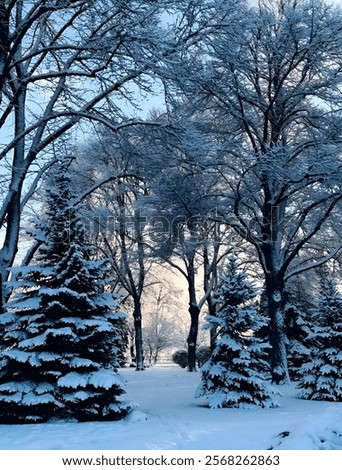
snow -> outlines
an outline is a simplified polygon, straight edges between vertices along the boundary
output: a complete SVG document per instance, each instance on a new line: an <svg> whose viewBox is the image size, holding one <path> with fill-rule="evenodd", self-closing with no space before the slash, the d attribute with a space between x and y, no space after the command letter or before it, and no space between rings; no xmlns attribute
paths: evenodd
<svg viewBox="0 0 342 470"><path fill-rule="evenodd" d="M72 338L77 339L76 335L75 335L70 327L65 327L61 328L51 328L47 329L45 333L46 337L49 335L53 336L54 337L63 336L68 337L68 336Z"/></svg>
<svg viewBox="0 0 342 470"><path fill-rule="evenodd" d="M0 324L5 325L3 326L13 323L15 320L15 316L14 314L9 312L4 312L6 313L0 314Z"/></svg>
<svg viewBox="0 0 342 470"><path fill-rule="evenodd" d="M21 341L20 340L19 347L21 348L30 350L31 349L41 346L45 345L46 341L46 333L39 335L32 338Z"/></svg>
<svg viewBox="0 0 342 470"><path fill-rule="evenodd" d="M3 352L3 356L6 357L10 358L18 362L25 363L25 362L29 362L33 365L37 364L37 360L33 359L33 354L29 352L19 350L15 349L16 350L11 350Z"/></svg>
<svg viewBox="0 0 342 470"><path fill-rule="evenodd" d="M32 381L22 381L18 382L12 381L14 382L9 382L0 385L0 392L12 393L17 392L24 392L33 388L34 384Z"/></svg>
<svg viewBox="0 0 342 470"><path fill-rule="evenodd" d="M83 374L76 372L70 372L65 375L58 380L58 385L61 387L73 389L81 388L85 388L89 385L91 385L95 388L103 388L108 390L114 386L123 387L124 385L121 379L118 374L111 370L107 369L101 369L101 370Z"/></svg>
<svg viewBox="0 0 342 470"><path fill-rule="evenodd" d="M89 384L96 388L104 388L108 390L115 386L122 388L125 386L118 374L110 370L102 369L97 371L96 371L89 374Z"/></svg>
<svg viewBox="0 0 342 470"><path fill-rule="evenodd" d="M39 404L56 403L54 396L48 393L42 394L44 395L37 395L32 392L28 392L30 393L25 394L22 399L22 404L24 405L28 405L33 406Z"/></svg>
<svg viewBox="0 0 342 470"><path fill-rule="evenodd" d="M33 298L29 298L22 300L15 300L12 302L8 302L8 307L12 309L22 311L26 309L34 310L38 310L40 308L40 304L41 300L39 297L31 297ZM19 285L18 287L22 288L23 284L21 282L21 286L19 282L20 287Z"/></svg>
<svg viewBox="0 0 342 470"><path fill-rule="evenodd" d="M86 388L86 387L88 383L87 376L83 374L75 373L77 372L70 372L58 380L58 385L61 387L69 388L73 389L82 388Z"/></svg>
<svg viewBox="0 0 342 470"><path fill-rule="evenodd" d="M340 403L296 399L298 392L293 384L279 386L282 395L279 399L281 407L272 409L208 409L203 399L194 399L194 393L200 381L200 373L192 373L173 365L159 365L141 372L130 369L120 369L120 376L127 380L127 393L124 398L138 403L139 407L130 412L126 418L120 421L79 423L71 422L51 422L46 424L0 425L0 449L46 449L50 450L85 449L157 450L164 449L208 450L213 449L243 449L258 450L274 449L329 450L342 449L342 408Z"/></svg>
<svg viewBox="0 0 342 470"><path fill-rule="evenodd" d="M37 353L37 356L40 361L43 362L47 363L48 362L52 362L59 359L60 358L60 354L58 354L50 352L40 352L42 353Z"/></svg>
<svg viewBox="0 0 342 470"><path fill-rule="evenodd" d="M91 320L84 320L82 325L86 326L91 327L98 332L111 332L114 330L113 325L109 322L105 320L95 319Z"/></svg>
<svg viewBox="0 0 342 470"><path fill-rule="evenodd" d="M87 368L96 367L100 365L92 361L88 359L78 357L74 357L70 363L70 367L73 368L77 369L78 368Z"/></svg>

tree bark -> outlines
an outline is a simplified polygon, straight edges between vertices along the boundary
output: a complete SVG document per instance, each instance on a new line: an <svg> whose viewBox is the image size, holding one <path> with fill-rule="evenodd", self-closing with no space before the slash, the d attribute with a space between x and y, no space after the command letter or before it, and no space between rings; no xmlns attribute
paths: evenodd
<svg viewBox="0 0 342 470"><path fill-rule="evenodd" d="M0 1L0 26L1 24L0 33L0 102L1 104L2 90L3 86L4 70L8 52L9 32L9 13L4 1Z"/></svg>
<svg viewBox="0 0 342 470"><path fill-rule="evenodd" d="M284 305L284 281L281 276L281 274L274 276L266 276L266 291L268 306L268 311L270 319L270 330L269 337L271 348L270 356L271 360L272 382L278 384L284 382L289 382L289 376L287 360L286 344L286 340L283 309Z"/></svg>
<svg viewBox="0 0 342 470"><path fill-rule="evenodd" d="M187 272L187 276L189 299L189 309L190 319L191 323L187 340L188 348L188 371L191 372L196 371L196 354L199 319L200 309L197 302L196 295L196 286L195 279L196 279L194 262L195 258L195 254L194 252L188 255Z"/></svg>
<svg viewBox="0 0 342 470"><path fill-rule="evenodd" d="M133 316L134 320L135 340L136 367L136 371L141 371L145 369L144 364L143 344L142 327L141 303L139 298L134 298L134 309Z"/></svg>
<svg viewBox="0 0 342 470"><path fill-rule="evenodd" d="M216 316L216 306L213 297L213 293L217 287L217 280L218 276L217 271L219 244L216 242L214 245L214 255L210 264L209 260L208 249L207 245L204 246L203 251L203 257L204 279L204 293L206 297L207 295L206 301L208 309L208 314L211 316ZM217 327L213 326L210 329L210 349L213 353L216 343Z"/></svg>
<svg viewBox="0 0 342 470"><path fill-rule="evenodd" d="M187 341L188 347L188 371L191 372L196 371L196 358L197 338L198 334L199 318L200 310L197 304L190 304L189 310L191 321L189 333Z"/></svg>
<svg viewBox="0 0 342 470"><path fill-rule="evenodd" d="M218 327L214 326L210 328L210 348L211 352L213 352L215 348L216 344L217 328ZM209 295L207 299L208 312L210 316L216 316L216 307L214 303L211 295Z"/></svg>

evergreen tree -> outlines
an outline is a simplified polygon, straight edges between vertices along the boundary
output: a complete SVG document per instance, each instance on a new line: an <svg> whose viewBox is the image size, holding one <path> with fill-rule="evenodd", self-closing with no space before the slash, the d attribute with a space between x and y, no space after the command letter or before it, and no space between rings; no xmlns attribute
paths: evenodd
<svg viewBox="0 0 342 470"><path fill-rule="evenodd" d="M341 376L342 364L342 297L338 290L334 279L327 277L322 280L322 289L319 295L319 299L318 306L313 313L313 323L312 332L308 335L308 339L315 345L312 356L310 361L304 364L299 371L301 378L299 382L300 393L300 397L305 399L335 401L342 401L342 380Z"/></svg>
<svg viewBox="0 0 342 470"><path fill-rule="evenodd" d="M274 407L278 405L273 396L275 392L271 385L267 383L265 372L267 365L263 359L264 351L268 346L253 334L261 327L257 314L257 309L255 299L258 294L252 283L247 280L246 272L239 270L235 256L229 256L229 265L226 275L221 278L221 284L217 291L216 300L218 307L216 316L207 316L207 328L216 327L217 331L216 345L209 359L201 369L202 379L196 393L196 398L205 397L210 408L231 407L240 408L255 405L262 407Z"/></svg>
<svg viewBox="0 0 342 470"><path fill-rule="evenodd" d="M287 342L287 355L290 379L295 380L299 380L299 370L303 364L307 362L312 352L313 346L308 339L308 335L310 332L310 324L304 311L293 303L292 303L290 298L284 308L285 323Z"/></svg>
<svg viewBox="0 0 342 470"><path fill-rule="evenodd" d="M118 305L112 294L105 292L108 279L107 262L92 260L92 248L85 244L84 227L68 209L72 195L70 191L70 180L63 169L51 171L47 191L47 223L40 222L37 234L43 242L36 260L36 265L18 269L11 286L14 290L6 311L0 317L5 330L4 341L7 347L0 354L1 365L0 376L0 423L20 423L43 422L53 417L65 419L88 420L117 420L126 414L129 405L116 399L124 392L124 385L117 372L120 343L119 327L125 315L117 311Z"/></svg>

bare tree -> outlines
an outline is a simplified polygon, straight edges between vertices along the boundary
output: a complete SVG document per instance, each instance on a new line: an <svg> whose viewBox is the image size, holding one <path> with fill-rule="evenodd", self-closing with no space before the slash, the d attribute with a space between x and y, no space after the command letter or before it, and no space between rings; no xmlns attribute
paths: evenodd
<svg viewBox="0 0 342 470"><path fill-rule="evenodd" d="M107 125L114 130L132 124L132 120L127 121L124 110L137 104L137 90L140 94L149 93L152 89L156 78L165 68L165 60L169 61L200 39L210 27L210 13L206 5L198 9L196 15L190 14L193 9L192 2L129 0L124 2L113 0L0 0L0 124L2 143L0 150L0 169L2 189L0 212L0 228L3 232L4 240L0 249L0 282L2 286L7 279L18 249L18 242L22 210L39 183L42 176L55 160L50 149L59 143L62 137L69 139L78 124L91 120ZM172 12L179 20L177 24L163 32L160 25L161 12ZM205 12L199 21L199 12ZM2 288L0 304L4 293Z"/></svg>
<svg viewBox="0 0 342 470"><path fill-rule="evenodd" d="M115 113L119 119L121 115L119 99L132 101L132 85L149 87L147 78L148 62L158 48L158 6L148 2L140 2L138 9L136 2L96 1L56 1L38 0L33 2L23 0L11 1L1 0L0 5L1 33L0 38L0 127L4 136L0 151L2 194L0 212L0 226L4 232L4 241L0 250L0 270L1 282L6 280L17 251L21 212L27 200L34 191L41 176L52 163L51 146L83 120L93 120L110 123L106 116Z"/></svg>
<svg viewBox="0 0 342 470"><path fill-rule="evenodd" d="M169 139L163 139L163 145L160 150L161 154L167 150L169 157L167 161L159 163L161 170L151 185L151 196L146 198L146 207L151 206L150 219L151 226L156 228L157 236L150 237L151 253L157 258L173 267L184 279L187 284L190 325L187 341L188 347L188 371L196 371L196 352L200 313L203 306L208 301L216 282L217 265L223 257L223 252L230 248L225 246L223 234L219 232L215 218L217 174L204 173L200 163L203 157L203 146L193 144L199 142L203 143L205 139L200 139L196 131L189 126L186 132L179 124L174 136ZM154 145L154 150L157 155L158 140ZM203 277L200 271L203 267ZM154 233L151 229L150 235Z"/></svg>
<svg viewBox="0 0 342 470"><path fill-rule="evenodd" d="M158 361L161 353L166 349L174 345L175 341L175 325L170 316L169 307L170 297L169 292L165 290L165 286L161 285L154 292L153 299L150 299L150 313L148 317L145 316L145 325L143 329L143 341L145 353L147 356L148 363L152 365Z"/></svg>
<svg viewBox="0 0 342 470"><path fill-rule="evenodd" d="M310 254L310 249L322 229L340 211L341 191L341 177L342 123L340 110L342 73L342 46L341 11L318 0L299 2L288 0L261 0L256 8L245 8L239 22L222 27L221 32L208 38L206 71L198 81L196 104L208 108L217 124L216 135L220 136L222 149L220 169L222 176L222 187L226 188L227 202L222 214L241 236L255 247L265 278L268 312L271 320L270 335L273 380L277 382L288 379L283 312L285 283L291 277L326 262L341 249L341 242L337 238L313 258ZM193 96L194 89L188 95Z"/></svg>

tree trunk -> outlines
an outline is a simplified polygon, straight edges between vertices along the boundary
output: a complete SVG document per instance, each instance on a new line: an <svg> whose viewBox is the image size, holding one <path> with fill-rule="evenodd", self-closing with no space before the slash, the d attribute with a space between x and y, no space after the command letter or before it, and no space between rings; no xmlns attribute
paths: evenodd
<svg viewBox="0 0 342 470"><path fill-rule="evenodd" d="M218 259L219 243L215 242L214 247L214 251L211 264L209 260L208 246L204 244L203 251L203 258L204 280L203 284L204 286L204 294L207 296L206 301L208 309L208 314L211 316L216 316L216 305L213 298L213 292L217 287L217 281L218 277L217 268ZM210 328L210 349L212 353L216 344L217 328L216 326Z"/></svg>
<svg viewBox="0 0 342 470"><path fill-rule="evenodd" d="M0 1L0 26L1 24L0 33L0 104L1 101L4 83L4 75L5 77L4 69L7 57L8 52L9 32L9 13L4 1Z"/></svg>
<svg viewBox="0 0 342 470"><path fill-rule="evenodd" d="M265 192L264 221L264 227L263 238L265 243L262 247L264 262L263 266L265 274L265 279L268 314L270 318L269 338L271 349L270 353L272 382L277 383L289 382L286 347L286 339L284 323L284 299L285 283L284 276L285 274L284 267L280 269L282 257L281 253L284 228L284 202L282 205L275 207L271 204L270 176L265 173L265 179L267 182L264 187Z"/></svg>
<svg viewBox="0 0 342 470"><path fill-rule="evenodd" d="M188 337L187 341L188 347L188 371L191 372L196 371L196 358L197 338L198 334L199 318L200 310L197 304L190 304L189 311L191 319L191 323Z"/></svg>
<svg viewBox="0 0 342 470"><path fill-rule="evenodd" d="M212 353L216 345L217 327L215 326L210 328L210 349ZM212 297L210 293L207 299L208 312L210 316L216 316L216 307Z"/></svg>
<svg viewBox="0 0 342 470"><path fill-rule="evenodd" d="M196 297L195 273L194 260L194 252L188 258L187 272L188 276L187 275L189 298L189 312L191 321L190 328L187 340L188 348L188 371L191 372L196 371L196 352L198 332L199 320L200 309L197 302Z"/></svg>
<svg viewBox="0 0 342 470"><path fill-rule="evenodd" d="M145 369L144 364L143 346L142 325L141 304L140 299L134 299L134 309L133 316L134 320L135 340L136 367L136 371L141 371Z"/></svg>
<svg viewBox="0 0 342 470"><path fill-rule="evenodd" d="M276 276L266 276L266 290L268 306L268 312L270 319L270 329L269 338L271 347L271 351L270 355L271 359L272 381L278 384L280 383L289 381L289 377L287 361L286 344L283 307L284 305L284 281Z"/></svg>
<svg viewBox="0 0 342 470"><path fill-rule="evenodd" d="M3 276L1 268L0 269L0 313L1 315L4 311L3 291Z"/></svg>
<svg viewBox="0 0 342 470"><path fill-rule="evenodd" d="M130 357L130 367L135 367L136 363L135 348L134 341L135 335L134 335L132 344L131 345L129 349Z"/></svg>
<svg viewBox="0 0 342 470"><path fill-rule="evenodd" d="M8 205L8 213L6 231L3 246L0 250L0 273L1 283L0 287L1 291L0 299L1 299L0 311L2 311L4 304L8 301L9 292L6 287L6 283L10 275L10 270L13 265L18 249L18 244L20 225L20 205L21 183L19 189L16 191L12 190L11 199Z"/></svg>

